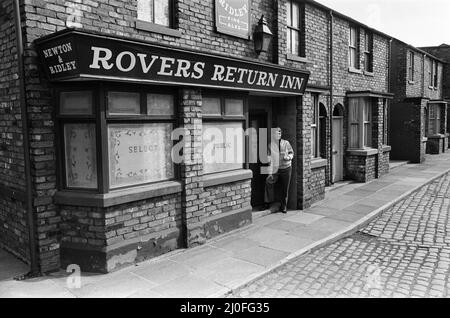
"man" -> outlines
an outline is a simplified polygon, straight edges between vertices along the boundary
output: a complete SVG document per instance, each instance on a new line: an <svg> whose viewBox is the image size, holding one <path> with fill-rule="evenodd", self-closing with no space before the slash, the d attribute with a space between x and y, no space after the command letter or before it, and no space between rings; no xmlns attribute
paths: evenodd
<svg viewBox="0 0 450 318"><path fill-rule="evenodd" d="M289 142L289 141L282 139L282 129L278 127L273 130L271 149L271 159L270 161L272 173L267 177L265 187L265 195L264 197L266 209L270 208L270 203L274 202L274 195L275 197L274 188L275 184L278 183L281 191L281 201L280 212L287 213L288 196L292 169L292 161L294 157L294 152Z"/></svg>

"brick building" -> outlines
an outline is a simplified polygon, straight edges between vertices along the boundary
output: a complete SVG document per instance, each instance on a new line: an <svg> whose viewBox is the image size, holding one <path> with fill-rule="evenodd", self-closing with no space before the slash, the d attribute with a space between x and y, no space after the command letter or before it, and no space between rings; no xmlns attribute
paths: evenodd
<svg viewBox="0 0 450 318"><path fill-rule="evenodd" d="M434 47L426 47L420 48L423 50L435 56L445 62L443 68L443 88L442 86L443 94L443 98L447 103L447 113L450 106L450 45L446 44L442 44L442 45ZM447 115L447 133L450 133L450 116ZM449 140L449 149L450 147L450 138Z"/></svg>
<svg viewBox="0 0 450 318"><path fill-rule="evenodd" d="M416 163L423 162L425 158L425 153L434 154L445 152L448 147L447 118L447 107L443 97L443 79L444 61L420 49L411 46L399 40L394 39L392 45L392 65L391 88L395 95L395 99L390 110L390 122L391 128L390 143L392 147L392 159L409 160Z"/></svg>
<svg viewBox="0 0 450 318"><path fill-rule="evenodd" d="M235 142L214 140L215 154L229 150L238 156L233 162L217 163L204 154L213 140L204 132L214 131L225 134L226 129L271 128L280 126L286 139L293 145L295 154L290 192L289 208L302 209L325 197L325 186L344 179L366 182L388 172L390 148L387 144L387 114L389 94L389 67L390 37L313 1L232 0L227 1L69 0L20 0L20 7L24 52L24 84L27 110L26 117L20 111L20 68L15 40L13 0L1 2L0 74L0 176L0 244L28 262L31 258L30 247L35 245L40 271L45 272L78 263L83 270L106 272L182 247L191 247L230 230L247 225L252 221L252 209L263 203L264 156L255 161L250 158L265 144L251 134L233 136ZM26 196L27 176L24 157L21 119L28 117L31 197ZM266 51L260 48L259 36L268 36L272 32L272 39ZM36 233L35 242L29 242L29 227ZM31 212L34 222L26 221ZM27 200L31 200L31 208L27 210Z"/></svg>

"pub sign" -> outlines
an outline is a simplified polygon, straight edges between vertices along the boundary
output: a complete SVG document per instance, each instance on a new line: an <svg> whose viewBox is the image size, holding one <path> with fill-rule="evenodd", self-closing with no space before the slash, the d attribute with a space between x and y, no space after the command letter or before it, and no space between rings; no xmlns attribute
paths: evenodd
<svg viewBox="0 0 450 318"><path fill-rule="evenodd" d="M249 39L250 35L250 0L215 0L216 24L216 28L217 32L218 32L238 37L246 39Z"/></svg>

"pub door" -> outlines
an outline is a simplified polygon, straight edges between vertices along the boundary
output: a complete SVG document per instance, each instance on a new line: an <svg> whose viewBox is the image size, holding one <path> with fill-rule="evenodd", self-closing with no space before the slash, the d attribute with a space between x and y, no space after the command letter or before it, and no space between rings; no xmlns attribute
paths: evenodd
<svg viewBox="0 0 450 318"><path fill-rule="evenodd" d="M267 175L261 173L261 168L264 164L260 162L259 149L259 138L260 128L267 128L268 115L265 111L261 113L254 113L249 115L249 127L256 129L257 134L257 138L250 138L249 143L249 151L253 153L253 158L257 158L256 162L250 163L249 166L253 173L253 177L251 183L251 203L252 207L258 207L264 205L264 198L265 182Z"/></svg>

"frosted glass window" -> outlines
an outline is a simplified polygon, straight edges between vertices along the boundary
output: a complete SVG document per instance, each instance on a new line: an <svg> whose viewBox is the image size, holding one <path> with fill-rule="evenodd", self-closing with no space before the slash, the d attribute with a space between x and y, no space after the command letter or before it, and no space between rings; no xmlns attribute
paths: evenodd
<svg viewBox="0 0 450 318"><path fill-rule="evenodd" d="M228 115L238 115L242 116L244 113L244 101L241 99L225 99L225 114Z"/></svg>
<svg viewBox="0 0 450 318"><path fill-rule="evenodd" d="M172 145L171 134L174 125L170 123L149 123L147 124L112 124L108 126L110 187L115 188L131 186L160 181L169 180L175 178L174 165L171 158Z"/></svg>
<svg viewBox="0 0 450 318"><path fill-rule="evenodd" d="M147 109L148 115L174 115L175 111L174 110L174 95L152 94L147 94Z"/></svg>
<svg viewBox="0 0 450 318"><path fill-rule="evenodd" d="M244 137L243 124L240 122L232 123L226 122L203 122L203 159L204 173L206 174L233 170L242 169L245 162L244 141Z"/></svg>
<svg viewBox="0 0 450 318"><path fill-rule="evenodd" d="M221 103L220 98L209 98L205 97L207 98L203 98L202 106L203 110L203 114L210 115L221 115Z"/></svg>
<svg viewBox="0 0 450 318"><path fill-rule="evenodd" d="M108 92L108 104L109 114L116 115L138 115L141 113L140 104L140 94L132 92Z"/></svg>
<svg viewBox="0 0 450 318"><path fill-rule="evenodd" d="M60 114L65 115L91 115L93 112L93 96L91 91L74 91L72 92L62 92L60 95Z"/></svg>
<svg viewBox="0 0 450 318"><path fill-rule="evenodd" d="M70 188L78 188L97 189L97 166L96 149L95 126L94 124L64 124L65 155L66 186Z"/></svg>

